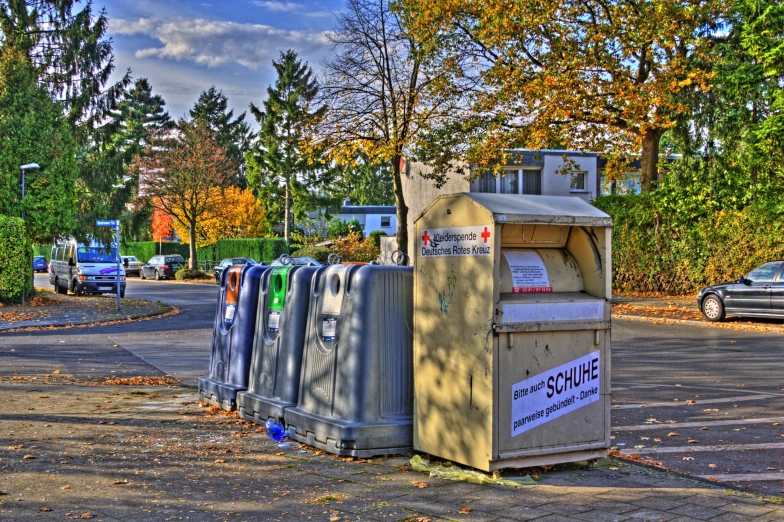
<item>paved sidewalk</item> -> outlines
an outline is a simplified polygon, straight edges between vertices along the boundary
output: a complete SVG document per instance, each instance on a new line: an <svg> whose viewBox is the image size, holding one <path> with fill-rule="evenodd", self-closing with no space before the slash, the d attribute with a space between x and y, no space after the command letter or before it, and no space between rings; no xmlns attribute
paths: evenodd
<svg viewBox="0 0 784 522"><path fill-rule="evenodd" d="M784 509L779 498L765 500L670 473L614 460L600 469L565 467L543 473L536 486L484 486L438 479L411 470L406 457L344 460L298 444L284 449L266 437L262 428L200 405L192 388L142 385L155 379L135 381L142 386L97 386L62 375L0 378L0 491L0 521L90 519L112 521L213 520L412 520L520 521L709 520L713 521L784 520Z"/></svg>
<svg viewBox="0 0 784 522"><path fill-rule="evenodd" d="M50 290L37 289L39 294L28 305L0 306L0 332L22 328L41 328L84 325L134 320L146 317L159 316L175 309L165 304L138 299L124 298L121 302L121 311L117 310L116 295L81 297L56 294Z"/></svg>

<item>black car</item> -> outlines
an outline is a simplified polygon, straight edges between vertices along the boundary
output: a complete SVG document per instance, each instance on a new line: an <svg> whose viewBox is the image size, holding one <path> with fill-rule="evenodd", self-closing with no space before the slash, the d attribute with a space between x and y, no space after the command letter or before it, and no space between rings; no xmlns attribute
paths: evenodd
<svg viewBox="0 0 784 522"><path fill-rule="evenodd" d="M763 264L737 280L708 287L701 290L698 299L698 305L705 318L710 321L722 321L727 315L740 316L773 317L784 317L784 261L776 261Z"/></svg>
<svg viewBox="0 0 784 522"><path fill-rule="evenodd" d="M236 265L256 265L260 263L251 258L226 258L221 261L221 263L213 267L213 273L217 283L219 283L221 275L225 269L231 266Z"/></svg>
<svg viewBox="0 0 784 522"><path fill-rule="evenodd" d="M160 255L152 257L146 264L142 266L140 275L141 279L154 278L157 280L174 277L176 272L186 264L181 255Z"/></svg>

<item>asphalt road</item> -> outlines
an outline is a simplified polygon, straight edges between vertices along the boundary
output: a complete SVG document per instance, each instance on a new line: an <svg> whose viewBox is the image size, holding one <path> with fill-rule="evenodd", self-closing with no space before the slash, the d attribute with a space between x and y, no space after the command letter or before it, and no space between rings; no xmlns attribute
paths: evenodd
<svg viewBox="0 0 784 522"><path fill-rule="evenodd" d="M612 411L613 441L624 453L660 462L672 470L763 494L780 495L784 489L784 341L780 333L760 333L691 325L656 324L646 321L615 320L613 324L613 407ZM64 368L62 372L87 377L110 375L173 375L191 386L208 368L217 286L169 282L143 281L133 278L128 281L126 296L157 300L180 307L184 312L174 317L113 326L0 335L0 351L6 364L0 365L0 373L52 371L53 365ZM45 277L36 276L36 282L48 287Z"/></svg>
<svg viewBox="0 0 784 522"><path fill-rule="evenodd" d="M624 453L661 462L670 469L760 493L780 495L784 489L784 341L781 334L748 332L702 326L657 324L651 322L615 320L613 324L613 398L612 421L614 441Z"/></svg>

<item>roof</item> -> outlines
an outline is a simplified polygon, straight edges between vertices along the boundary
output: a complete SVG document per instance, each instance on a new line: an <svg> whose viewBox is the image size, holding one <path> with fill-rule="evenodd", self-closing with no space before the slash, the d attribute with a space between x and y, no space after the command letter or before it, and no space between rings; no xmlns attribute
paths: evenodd
<svg viewBox="0 0 784 522"><path fill-rule="evenodd" d="M507 223L565 224L572 225L599 226L613 226L610 216L578 197L566 196L517 195L507 194L477 193L460 193L439 196L428 208L425 212L441 199L457 197L465 197L494 214L494 222Z"/></svg>
<svg viewBox="0 0 784 522"><path fill-rule="evenodd" d="M396 206L342 206L339 214L357 215L378 214L396 214Z"/></svg>

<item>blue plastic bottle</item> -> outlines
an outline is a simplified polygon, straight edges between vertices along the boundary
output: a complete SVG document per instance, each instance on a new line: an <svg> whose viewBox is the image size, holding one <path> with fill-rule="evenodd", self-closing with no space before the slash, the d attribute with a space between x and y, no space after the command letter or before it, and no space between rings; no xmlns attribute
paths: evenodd
<svg viewBox="0 0 784 522"><path fill-rule="evenodd" d="M265 430L268 436L272 439L276 441L281 441L284 437L286 435L284 427L278 422L274 419L269 418L265 424Z"/></svg>

